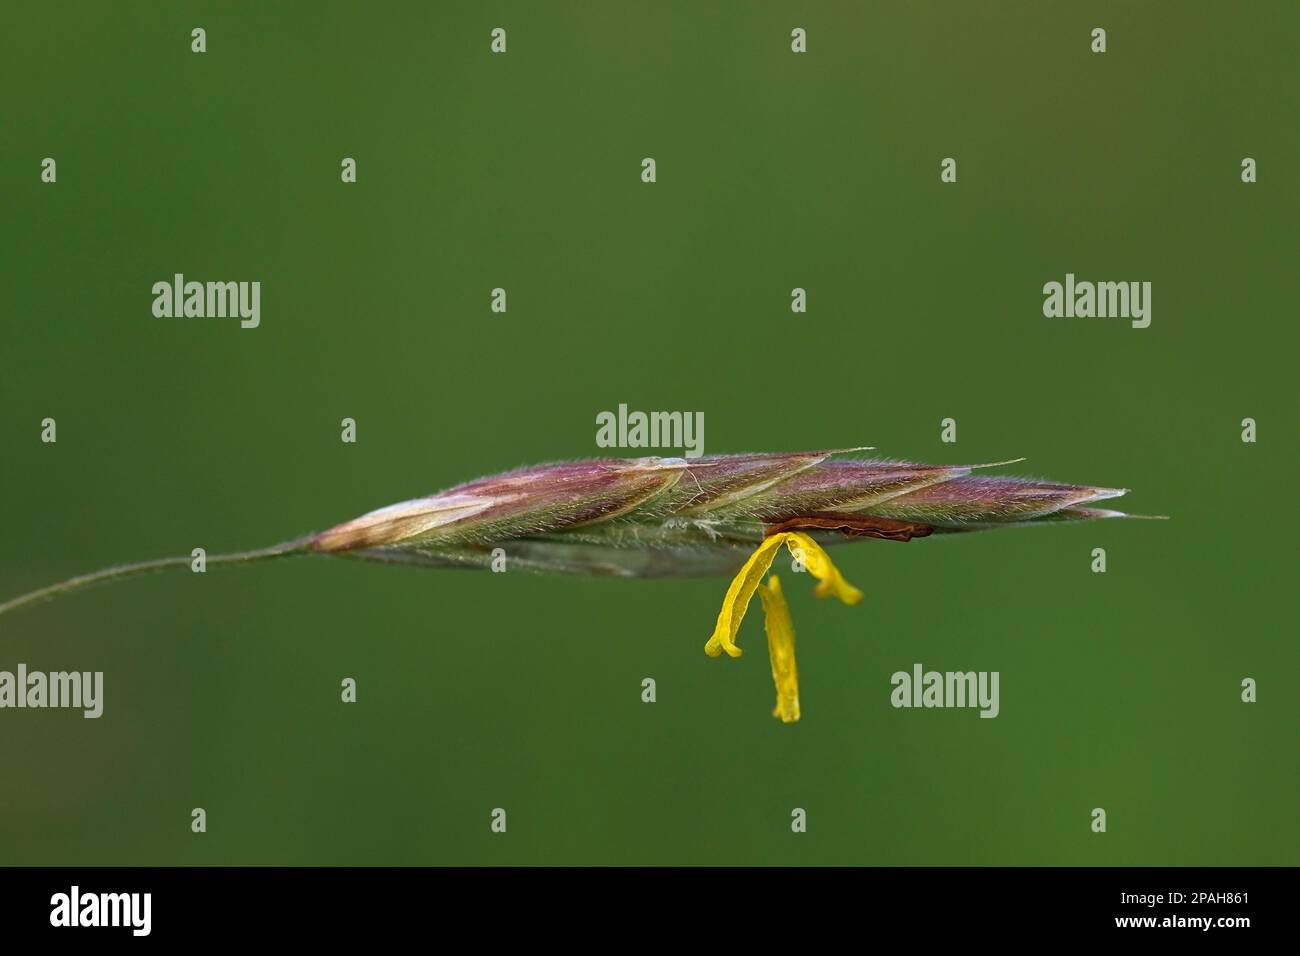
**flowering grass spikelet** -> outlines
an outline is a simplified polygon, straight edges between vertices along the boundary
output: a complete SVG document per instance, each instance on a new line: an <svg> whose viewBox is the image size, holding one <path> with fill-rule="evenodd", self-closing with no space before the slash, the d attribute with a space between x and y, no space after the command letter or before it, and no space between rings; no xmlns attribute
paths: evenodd
<svg viewBox="0 0 1300 956"><path fill-rule="evenodd" d="M904 542L935 536L1010 527L1128 517L1093 505L1126 493L1123 489L974 474L978 469L1015 463L931 465L896 460L832 457L868 449L792 453L715 455L696 458L595 459L528 467L472 481L442 492L389 505L313 534L260 550L208 557L209 567L310 555L445 568L488 568L503 549L513 568L542 572L639 577L732 575L705 652L711 657L741 657L738 630L756 593L763 609L776 697L774 715L787 724L800 718L794 630L788 603L776 576L765 577L782 546L818 581L814 594L855 606L864 596L837 570L826 549L864 538ZM0 604L0 615L98 583L190 564L187 556L118 566L76 577Z"/></svg>

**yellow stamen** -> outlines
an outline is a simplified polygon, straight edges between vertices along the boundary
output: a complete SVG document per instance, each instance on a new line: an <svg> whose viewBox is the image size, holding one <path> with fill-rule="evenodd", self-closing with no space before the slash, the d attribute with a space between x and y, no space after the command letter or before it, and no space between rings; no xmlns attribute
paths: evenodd
<svg viewBox="0 0 1300 956"><path fill-rule="evenodd" d="M768 578L767 584L758 586L758 592L765 615L765 626L773 677L776 690L776 702L772 714L786 723L797 722L800 717L797 671L795 655L795 632L787 603L776 575Z"/></svg>
<svg viewBox="0 0 1300 956"><path fill-rule="evenodd" d="M809 536L800 532L780 532L764 539L733 579L728 589L713 633L706 644L705 652L715 658L725 651L730 657L740 657L742 652L735 642L740 625L755 592L759 591L766 614L769 646L778 693L776 715L788 723L798 719L797 677L794 662L794 632L787 605L776 578L771 578L767 588L760 584L783 543L819 582L814 593L822 597L833 595L850 606L861 601L863 593L847 583L824 550Z"/></svg>
<svg viewBox="0 0 1300 956"><path fill-rule="evenodd" d="M819 598L833 595L847 605L857 605L864 596L861 591L848 583L834 565L825 551L809 535L799 532L788 532L789 537L797 544L790 544L791 552L819 582L814 592Z"/></svg>
<svg viewBox="0 0 1300 956"><path fill-rule="evenodd" d="M764 539L733 579L728 589L713 633L705 647L706 654L715 658L724 651L733 658L741 656L742 652L735 644L735 637L759 582L771 565L777 551L786 538L786 534L778 534Z"/></svg>

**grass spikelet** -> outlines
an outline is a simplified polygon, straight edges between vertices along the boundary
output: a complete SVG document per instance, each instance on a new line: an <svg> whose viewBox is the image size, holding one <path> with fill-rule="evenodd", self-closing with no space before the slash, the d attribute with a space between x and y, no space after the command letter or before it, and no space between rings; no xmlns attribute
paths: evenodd
<svg viewBox="0 0 1300 956"><path fill-rule="evenodd" d="M207 558L210 566L221 566L312 554L439 567L489 567L494 549L503 549L516 568L539 571L641 577L732 574L768 534L800 529L827 547L867 537L903 540L950 532L1117 517L1122 513L1091 508L1090 504L1123 494L1117 489L971 474L983 465L933 465L885 459L834 458L835 450L798 453L714 455L696 459L669 458L599 459L528 467L472 481L443 492L386 506L312 535L269 548ZM123 565L79 576L0 604L0 614L97 584L188 565L190 558L176 557Z"/></svg>
<svg viewBox="0 0 1300 956"><path fill-rule="evenodd" d="M265 549L207 558L208 565L238 564L310 554L444 568L488 568L504 554L513 569L633 577L733 574L705 652L712 658L741 658L740 627L755 594L763 608L776 701L772 714L788 725L801 719L793 621L784 591L770 569L783 546L818 583L813 593L856 606L864 593L846 581L824 548L868 537L903 542L938 534L1125 517L1122 513L1091 506L1125 493L1121 489L972 474L991 465L932 465L883 459L833 459L835 452L719 455L690 460L675 458L602 459L541 465L479 479L433 495L391 504L314 534ZM0 614L96 584L190 564L187 556L124 565L76 577L0 604Z"/></svg>

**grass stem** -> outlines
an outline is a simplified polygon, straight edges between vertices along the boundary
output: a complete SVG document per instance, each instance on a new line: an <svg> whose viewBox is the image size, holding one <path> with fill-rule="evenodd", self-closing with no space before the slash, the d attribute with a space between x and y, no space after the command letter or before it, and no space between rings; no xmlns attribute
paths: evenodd
<svg viewBox="0 0 1300 956"><path fill-rule="evenodd" d="M128 577L191 565L194 558L190 556L178 556L115 566L74 577L22 595L0 604L0 616L28 605L54 599L88 587ZM293 556L307 553L311 538L302 538L265 548L222 555L209 556L205 560L208 566L246 563Z"/></svg>

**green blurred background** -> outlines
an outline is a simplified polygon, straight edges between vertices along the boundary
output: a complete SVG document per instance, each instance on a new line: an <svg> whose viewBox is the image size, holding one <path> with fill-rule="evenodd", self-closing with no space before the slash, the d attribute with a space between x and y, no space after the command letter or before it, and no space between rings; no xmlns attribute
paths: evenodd
<svg viewBox="0 0 1300 956"><path fill-rule="evenodd" d="M0 37L0 245L5 281L0 368L0 597L122 560L264 545L520 463L595 456L595 414L604 409L703 410L707 452L873 445L883 454L941 463L1029 456L1020 473L1133 488L1125 508L1172 517L894 544L869 541L836 552L844 573L868 593L856 610L813 601L803 578L786 581L800 634L803 722L777 723L758 615L746 622L740 662L703 655L726 580L626 581L408 570L322 559L156 576L80 594L0 620L0 668L104 670L106 713L0 711L0 860L6 863L1159 864L1300 863L1295 552L1297 26L1295 3L704 4L696 3L79 3L10 5ZM889 675L918 661L931 669L1001 671L1001 715L891 709ZM1153 325L1043 318L1041 286L1065 276L1153 282ZM262 324L153 318L151 284L178 271L194 279L262 281ZM508 54L490 55L489 30L508 29ZM358 159L358 184L340 183L342 157ZM1259 161L1259 183L1240 183L1242 157ZM958 420L958 444L939 442L941 418ZM1089 52L1092 27L1108 29L1108 53ZM1109 573L1090 573L1092 548L1108 549ZM958 183L940 184L939 162L957 158ZM358 680L358 703L339 703L341 679ZM488 311L495 286L508 289L508 314ZM808 54L789 52L794 26L808 30ZM808 289L808 314L789 311L794 286ZM58 444L38 440L43 417L58 420ZM1239 702L1245 676L1259 681L1259 703ZM342 417L357 419L358 444L340 442ZM508 810L508 833L489 832L492 808ZM644 156L658 160L658 183L639 182ZM58 160L58 184L38 180L45 156ZM1107 809L1108 833L1090 832L1091 808ZM807 834L790 832L791 808L807 809ZM1240 442L1245 416L1259 421L1258 444ZM202 806L209 832L190 833L190 808ZM189 52L195 26L207 29L208 53ZM658 703L639 700L645 676L657 680Z"/></svg>

